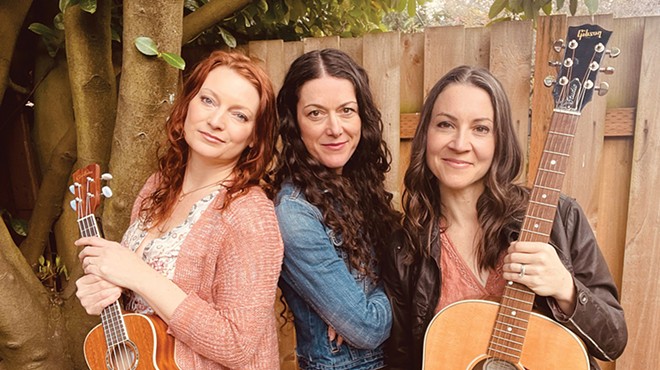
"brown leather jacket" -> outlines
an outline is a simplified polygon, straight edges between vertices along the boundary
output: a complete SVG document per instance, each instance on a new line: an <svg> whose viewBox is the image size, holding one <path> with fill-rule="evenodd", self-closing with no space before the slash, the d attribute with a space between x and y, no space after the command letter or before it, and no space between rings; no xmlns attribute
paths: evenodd
<svg viewBox="0 0 660 370"><path fill-rule="evenodd" d="M610 362L621 355L627 342L627 329L622 308L619 303L617 289L585 215L575 200L561 196L551 235L551 245L555 247L562 262L573 275L577 291L577 305L572 317L562 317L561 313L553 310L549 302L552 298L536 296L534 310L562 324L581 338L588 350L592 369L600 369L593 357ZM405 252L401 237L395 238L393 247L382 258L381 266L383 279L392 305L393 323L387 346L388 369L420 369L424 334L433 316L440 294L441 274L439 269L440 251L437 226L432 232L431 243L432 258L416 257L410 265L404 262ZM518 235L512 235L511 240L515 239Z"/></svg>

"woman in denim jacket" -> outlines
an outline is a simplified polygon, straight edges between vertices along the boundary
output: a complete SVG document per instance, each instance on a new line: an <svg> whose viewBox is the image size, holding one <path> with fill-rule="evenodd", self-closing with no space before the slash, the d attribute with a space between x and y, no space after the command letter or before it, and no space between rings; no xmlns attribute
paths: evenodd
<svg viewBox="0 0 660 370"><path fill-rule="evenodd" d="M279 191L276 198L276 212L285 247L285 256L279 284L293 316L296 330L298 363L301 369L379 369L385 366L382 344L389 336L391 325L391 308L378 277L378 256L398 223L399 214L391 208L391 194L384 189L385 174L389 169L389 153L383 140L381 116L373 101L366 72L344 53L333 48L306 53L293 62L278 96L282 148L280 166L275 177L275 186Z"/></svg>

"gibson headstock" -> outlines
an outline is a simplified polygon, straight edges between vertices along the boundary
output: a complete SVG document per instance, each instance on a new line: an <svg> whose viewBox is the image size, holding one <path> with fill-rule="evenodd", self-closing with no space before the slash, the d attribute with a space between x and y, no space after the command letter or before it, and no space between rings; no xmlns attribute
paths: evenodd
<svg viewBox="0 0 660 370"><path fill-rule="evenodd" d="M559 40L554 43L553 48L558 52L565 50L561 62L550 62L551 65L558 67L558 78L548 77L543 81L548 86L554 85L553 94L555 105L555 109L567 113L579 114L583 108L591 99L595 90L600 95L605 95L609 87L605 81L596 87L596 78L599 73L612 74L615 70L611 67L601 67L601 60L606 53L611 57L617 57L620 51L616 48L607 51L606 46L612 33L597 25L586 24L579 26L569 27L566 42Z"/></svg>

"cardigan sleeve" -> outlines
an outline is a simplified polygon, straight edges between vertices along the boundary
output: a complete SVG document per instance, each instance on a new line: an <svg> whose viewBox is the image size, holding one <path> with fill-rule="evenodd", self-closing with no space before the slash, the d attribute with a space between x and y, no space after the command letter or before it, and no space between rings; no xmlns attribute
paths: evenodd
<svg viewBox="0 0 660 370"><path fill-rule="evenodd" d="M265 350L259 347L266 335L276 336L274 308L277 282L281 268L283 247L272 203L262 192L254 189L234 200L224 212L213 208L214 218L206 221L195 231L199 233L191 247L201 254L198 260L192 259L177 261L177 274L182 277L182 289L188 293L187 298L178 306L170 320L170 330L178 340L186 344L197 354L228 367L243 367L253 358L256 352ZM189 281L188 276L198 276L202 281ZM213 262L207 261L214 253L218 256ZM207 242L206 247L199 247Z"/></svg>

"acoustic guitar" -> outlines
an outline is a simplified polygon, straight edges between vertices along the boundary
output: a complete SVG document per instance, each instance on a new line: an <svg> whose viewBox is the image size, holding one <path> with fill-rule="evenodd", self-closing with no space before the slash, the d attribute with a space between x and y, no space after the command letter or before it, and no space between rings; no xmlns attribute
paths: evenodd
<svg viewBox="0 0 660 370"><path fill-rule="evenodd" d="M446 307L433 318L425 335L423 355L423 368L427 370L438 369L528 370L558 369L589 370L589 357L583 344L574 333L545 316L532 312L535 293L525 285L508 281L499 304L482 300L472 300L460 301ZM549 87L554 85L553 94L555 105L547 138L519 237L520 241L549 242L550 235L571 148L582 108L591 100L594 90L603 96L609 86L605 82L596 87L595 79L599 71L609 74L613 72L613 68L601 68L600 63L604 53L614 57L618 55L618 49L608 50L605 47L612 33L596 25L585 25L568 28L567 43L561 40L554 43L554 49L558 52L565 48L563 60L552 64L560 68L558 78L545 78L544 83Z"/></svg>
<svg viewBox="0 0 660 370"><path fill-rule="evenodd" d="M84 342L84 354L87 365L92 370L120 370L179 369L174 358L175 341L173 337L167 334L167 326L158 316L122 312L119 300L103 309L101 316L101 323L94 327L87 335ZM108 197L112 194L109 188L100 186L101 180L108 180L112 177L108 174L100 175L100 169L98 164L93 164L78 170L72 175L73 183L70 188L75 197L71 204L72 208L77 212L77 221L82 237L100 236L98 225L94 213L100 205L101 192Z"/></svg>

